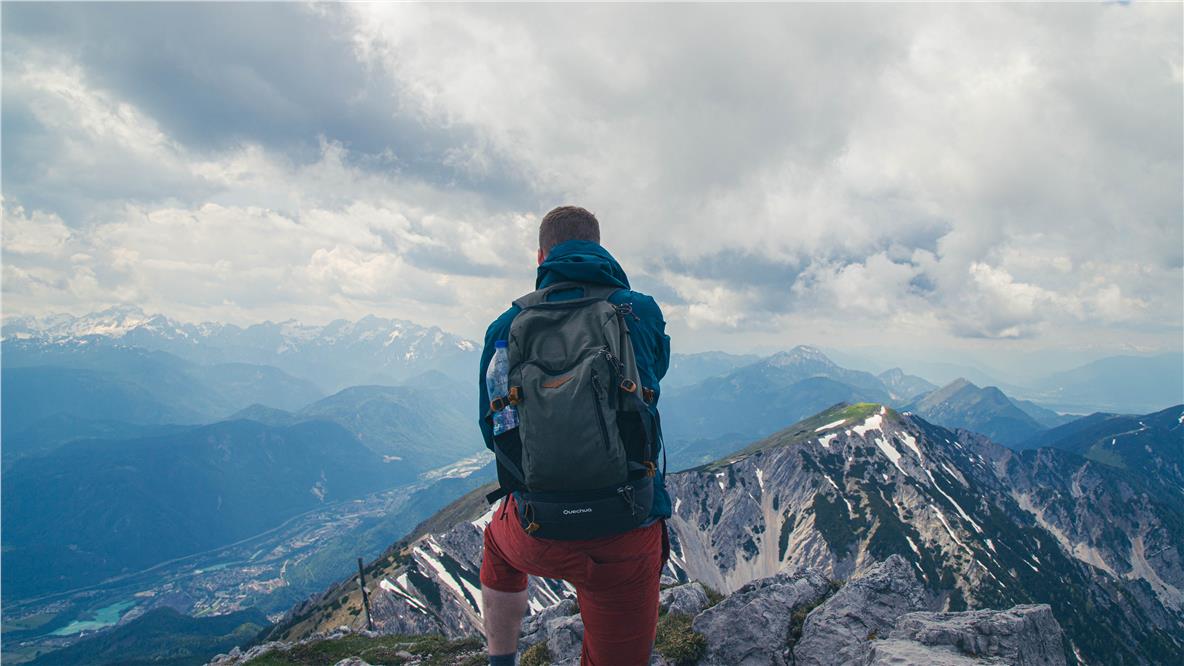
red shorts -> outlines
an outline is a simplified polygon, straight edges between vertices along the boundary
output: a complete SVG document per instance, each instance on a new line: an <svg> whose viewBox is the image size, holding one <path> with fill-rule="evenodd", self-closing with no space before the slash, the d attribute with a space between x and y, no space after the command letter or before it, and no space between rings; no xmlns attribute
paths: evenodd
<svg viewBox="0 0 1184 666"><path fill-rule="evenodd" d="M482 586L502 592L518 592L526 589L529 575L566 580L575 587L584 629L581 663L588 666L628 666L649 664L656 631L660 575L670 550L664 520L617 535L588 540L570 541L536 538L525 533L516 515L514 501L511 495L505 500L484 532L484 552L480 574Z"/></svg>

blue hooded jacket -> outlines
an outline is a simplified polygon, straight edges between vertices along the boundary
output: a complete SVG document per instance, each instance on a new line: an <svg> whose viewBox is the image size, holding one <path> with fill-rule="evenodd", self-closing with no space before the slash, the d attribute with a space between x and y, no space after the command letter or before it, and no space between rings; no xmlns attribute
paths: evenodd
<svg viewBox="0 0 1184 666"><path fill-rule="evenodd" d="M573 239L554 246L537 270L536 290L562 281L577 281L621 287L608 300L614 304L632 303L632 311L640 320L630 320L630 332L642 385L653 389L655 408L660 394L659 383L669 368L670 338L665 333L665 323L661 310L652 297L631 290L627 276L615 258L599 243ZM480 364L478 420L487 449L493 450L493 427L483 418L490 402L484 377L495 350L494 341L508 339L511 322L521 309L512 305L487 328ZM655 477L655 489L651 519L671 517L671 503L664 485L663 469ZM564 300L580 295L577 291L562 290L553 294L550 300Z"/></svg>

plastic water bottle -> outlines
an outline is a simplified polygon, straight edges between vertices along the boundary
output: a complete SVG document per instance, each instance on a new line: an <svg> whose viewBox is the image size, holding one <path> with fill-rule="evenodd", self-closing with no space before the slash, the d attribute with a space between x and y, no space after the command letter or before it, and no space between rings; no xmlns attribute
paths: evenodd
<svg viewBox="0 0 1184 666"><path fill-rule="evenodd" d="M508 400L508 375L509 369L508 346L507 341L498 339L495 343L495 352L487 368L486 379L488 395L491 401L499 397ZM493 412L493 434L497 435L519 426L518 414L515 407L507 405L503 409Z"/></svg>

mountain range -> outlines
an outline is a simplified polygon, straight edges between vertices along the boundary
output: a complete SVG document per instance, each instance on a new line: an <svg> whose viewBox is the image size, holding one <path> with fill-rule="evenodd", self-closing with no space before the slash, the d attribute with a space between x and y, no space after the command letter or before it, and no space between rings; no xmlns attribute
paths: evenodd
<svg viewBox="0 0 1184 666"><path fill-rule="evenodd" d="M484 449L474 418L470 418L471 407L477 400L475 386L463 385L436 371L430 371L409 380L409 384L396 386L352 386L290 412L255 404L235 413L231 418L247 418L274 425L285 425L306 420L329 420L340 424L359 438L362 443L376 453L410 468L416 474L448 464Z"/></svg>
<svg viewBox="0 0 1184 666"><path fill-rule="evenodd" d="M996 387L981 388L964 379L958 379L943 387L921 395L913 402L906 405L903 409L916 413L927 420L951 428L962 428L983 434L1000 444L1015 446L1043 431L1072 421L1077 417L1061 415L1030 402L1011 399Z"/></svg>
<svg viewBox="0 0 1184 666"><path fill-rule="evenodd" d="M675 469L713 460L747 441L773 433L788 421L804 418L838 402L878 402L915 411L936 424L975 430L1010 445L1073 419L1029 402L1013 400L992 386L982 390L962 378L942 388L895 367L878 375L842 368L817 348L800 346L792 349L664 393L661 405L665 435Z"/></svg>
<svg viewBox="0 0 1184 666"><path fill-rule="evenodd" d="M34 346L24 342L4 343L4 385L10 389L4 395L5 429L16 432L46 416L62 413L88 418L105 418L144 423L201 423L223 417L242 406L257 402L284 409L297 408L325 395L311 383L288 375L274 367L229 363L205 365L187 361L169 353L134 347L82 344L74 342L48 346Z"/></svg>
<svg viewBox="0 0 1184 666"><path fill-rule="evenodd" d="M705 584L728 595L800 564L825 577L858 579L894 553L909 557L934 611L1045 603L1066 633L1067 659L1100 654L1138 664L1179 647L1161 634L1179 629L1181 577L1178 551L1184 439L1179 406L1141 416L1102 412L1081 418L1046 408L1076 399L1077 404L1169 404L1133 390L1125 403L1094 386L1142 359L1100 362L1046 384L1017 391L1041 404L958 379L942 387L897 368L874 374L842 367L816 348L803 346L764 357L719 353L673 354L661 401L665 439L676 497L677 561L668 572L670 584ZM241 327L213 323L183 324L133 308L115 308L81 317L7 318L3 325L3 590L9 608L49 594L81 595L99 582L152 579L150 568L254 539L291 521L375 493L406 488L412 500L388 520L346 518L333 527L330 546L302 557L276 579L314 590L355 555L372 556L411 523L480 481L489 471L423 487L431 471L484 451L474 424L476 344L431 327L373 317L309 327L292 321ZM431 518L374 567L420 565L405 572L421 603L432 600L431 585L451 584L414 550L431 537L463 572L474 553L448 551L439 541L479 516L472 497ZM272 636L286 639L325 629L335 614L311 601ZM1118 620L1129 639L1082 635L1089 613ZM543 581L534 598L538 610L569 594L561 584ZM195 601L171 595L135 604L133 615L165 605L189 609ZM763 462L757 474L747 463L771 455L797 490L783 488ZM1025 565L1050 570L1079 597L1050 593L1051 579L1027 573ZM54 628L70 621L60 602L46 596ZM761 509L729 518L743 503L733 477ZM464 608L432 616L459 632ZM1153 360L1170 389L1172 356ZM708 497L693 486L719 484L722 495ZM234 584L252 586L249 562ZM294 587L265 598L278 605ZM1052 565L1015 555L1026 551ZM879 413L882 428L867 425Z"/></svg>
<svg viewBox="0 0 1184 666"><path fill-rule="evenodd" d="M425 327L407 321L367 316L353 322L340 319L321 325L310 325L291 320L276 323L267 321L242 328L232 324L209 322L194 324L179 322L160 314L148 315L136 306L119 306L81 316L17 317L5 318L0 334L7 355L9 346L36 351L73 344L126 346L167 353L200 365L235 363L273 367L310 383L331 394L349 386L371 384L396 384L429 370L438 370L468 382L476 364L477 344L434 327Z"/></svg>
<svg viewBox="0 0 1184 666"><path fill-rule="evenodd" d="M786 420L797 420L839 402L877 401L891 402L891 392L878 377L869 373L848 370L837 365L816 348L801 346L787 352L781 352L715 377L710 377L692 385L664 392L660 403L664 436L668 444L670 459L675 469L713 459L734 448L738 443L769 434L785 424Z"/></svg>
<svg viewBox="0 0 1184 666"><path fill-rule="evenodd" d="M662 381L663 390L668 390L693 385L709 378L724 375L739 368L759 361L762 357L752 354L739 355L714 351L687 354L671 353L667 374Z"/></svg>
<svg viewBox="0 0 1184 666"><path fill-rule="evenodd" d="M1073 369L1035 380L1029 388L1028 397L1062 411L1085 412L1099 411L1133 413L1143 413L1184 401L1184 353L1177 352L1147 356L1116 356L1099 359Z"/></svg>
<svg viewBox="0 0 1184 666"><path fill-rule="evenodd" d="M1168 494L1184 492L1184 410L1180 405L1142 416L1096 413L1043 432L1023 443L1022 448L1033 449L1047 447L1063 450L1125 471L1159 487Z"/></svg>
<svg viewBox="0 0 1184 666"><path fill-rule="evenodd" d="M165 352L200 365L231 363L273 367L312 384L325 395L353 385L397 385L428 370L438 370L465 384L471 383L480 344L432 326L424 326L403 320L367 316L355 321L341 319L321 325L304 324L292 319L277 323L268 321L244 327L218 322L184 323L161 314L148 314L136 306L123 305L84 315L6 316L0 326L5 355L87 345L136 347ZM1184 401L1184 354L1179 353L1106 357L1044 378L1016 380L1007 385L970 364L955 365L922 359L911 361L914 384L900 385L894 369L882 372L878 378L897 405L935 387L916 373L946 382L962 376L981 385L998 386L1015 395L1061 412L1086 413L1096 411L1144 413ZM681 389L772 357L716 352L691 354L672 353L666 388Z"/></svg>
<svg viewBox="0 0 1184 666"><path fill-rule="evenodd" d="M1184 658L1184 559L1184 502L1152 494L1140 475L1054 448L1015 452L968 431L946 429L878 404L858 404L828 409L715 462L668 476L675 507L671 521L672 557L664 576L671 586L694 582L726 595L744 595L803 567L834 579L861 580L894 556L901 556L927 598L912 608L958 613L1046 604L1065 636L1061 657L1065 663L1177 663ZM481 527L492 518L476 491L425 524L367 567L372 607L382 632L469 635L479 628ZM345 581L295 609L269 633L272 640L291 641L357 622L357 581ZM532 611L540 616L573 596L570 587L559 581L532 579L529 595ZM893 649L872 631L855 642L860 655ZM849 609L847 617L876 612L873 607ZM819 609L803 614L807 626Z"/></svg>

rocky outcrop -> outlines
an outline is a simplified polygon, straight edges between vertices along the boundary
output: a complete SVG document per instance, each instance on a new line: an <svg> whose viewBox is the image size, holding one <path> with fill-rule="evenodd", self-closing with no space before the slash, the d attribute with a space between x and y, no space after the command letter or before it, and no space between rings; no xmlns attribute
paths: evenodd
<svg viewBox="0 0 1184 666"><path fill-rule="evenodd" d="M531 616L524 621L519 647L524 650L538 643L545 643L551 658L551 666L566 666L579 663L584 628L577 604L572 598L564 600Z"/></svg>
<svg viewBox="0 0 1184 666"><path fill-rule="evenodd" d="M753 582L743 587L719 603L696 616L692 624L693 630L706 636L708 648L702 662L712 664L730 664L738 666L755 666L765 664L783 665L789 663L788 649L791 619L795 611L815 605L831 592L831 585L825 577L813 570L791 574L781 574Z"/></svg>
<svg viewBox="0 0 1184 666"><path fill-rule="evenodd" d="M894 555L869 570L867 574L846 584L823 605L809 614L793 652L796 666L839 666L862 662L867 658L873 638L886 636L903 614L928 608L930 603L910 563L901 556Z"/></svg>
<svg viewBox="0 0 1184 666"><path fill-rule="evenodd" d="M660 594L659 605L660 611L670 613L678 613L692 616L696 615L708 606L710 602L705 590L699 582L692 582L663 590Z"/></svg>
<svg viewBox="0 0 1184 666"><path fill-rule="evenodd" d="M867 573L840 587L813 569L781 574L751 582L710 608L706 590L696 581L662 591L662 612L693 616L691 630L702 635L707 647L696 663L707 666L919 665L938 666L1064 666L1063 634L1048 605L1019 606L1003 611L929 612L915 609L937 605L937 599L926 594L905 558L895 556L872 566ZM574 666L579 663L584 628L576 600L563 599L530 615L524 622L520 645L523 651L544 643L552 666ZM380 638L385 630L353 632L344 627L297 642L274 642L220 656L210 663L215 666L237 666L268 653L333 640L352 634L360 638ZM651 663L657 666L671 666L659 649ZM408 663L416 663L408 652Z"/></svg>
<svg viewBox="0 0 1184 666"><path fill-rule="evenodd" d="M984 659L998 658L1015 666L1063 666L1066 662L1062 641L1063 633L1047 604L1017 606L1004 611L985 610L950 613L917 612L902 616L888 638L909 640L925 646L949 646L963 655Z"/></svg>

